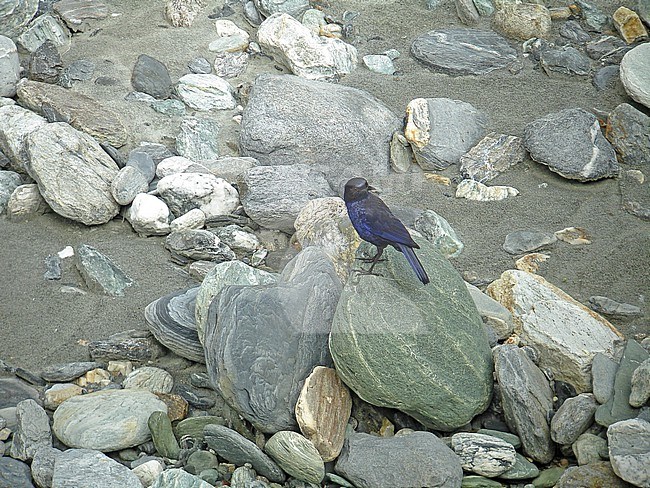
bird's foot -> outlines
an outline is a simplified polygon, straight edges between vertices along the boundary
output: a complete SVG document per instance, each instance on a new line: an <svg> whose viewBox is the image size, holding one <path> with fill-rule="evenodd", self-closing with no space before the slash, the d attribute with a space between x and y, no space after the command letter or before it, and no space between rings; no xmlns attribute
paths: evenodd
<svg viewBox="0 0 650 488"><path fill-rule="evenodd" d="M351 272L353 272L357 274L358 275L367 275L378 276L382 276L381 274L377 272L373 272L372 269L368 270L360 269L351 269Z"/></svg>
<svg viewBox="0 0 650 488"><path fill-rule="evenodd" d="M376 259L373 257L357 257L356 260L366 263L373 263L385 261L388 259Z"/></svg>

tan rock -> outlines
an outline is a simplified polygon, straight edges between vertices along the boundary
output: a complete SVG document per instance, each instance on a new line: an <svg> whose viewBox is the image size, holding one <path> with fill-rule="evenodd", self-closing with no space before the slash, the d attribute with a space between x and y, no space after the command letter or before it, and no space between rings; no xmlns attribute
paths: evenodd
<svg viewBox="0 0 650 488"><path fill-rule="evenodd" d="M548 38L551 32L552 21L550 12L545 6L531 3L505 3L502 8L495 13L493 21L495 27L509 37L521 40L526 40L534 37L539 38Z"/></svg>
<svg viewBox="0 0 650 488"><path fill-rule="evenodd" d="M158 398L165 403L168 409L167 414L171 421L173 422L185 419L187 417L189 409L189 404L184 398L177 394L155 393Z"/></svg>
<svg viewBox="0 0 650 488"><path fill-rule="evenodd" d="M80 387L85 387L89 385L93 385L106 386L111 382L110 373L102 368L97 368L87 372L86 374L78 378L73 382Z"/></svg>
<svg viewBox="0 0 650 488"><path fill-rule="evenodd" d="M531 273L537 273L539 270L541 264L542 264L550 258L550 255L545 254L541 253L530 253L516 260L515 265L517 269L523 271Z"/></svg>
<svg viewBox="0 0 650 488"><path fill-rule="evenodd" d="M648 37L648 33L637 13L621 5L614 13L613 16L614 25L621 36L627 44L631 44L637 41L649 38Z"/></svg>
<svg viewBox="0 0 650 488"><path fill-rule="evenodd" d="M312 442L325 462L334 460L339 454L343 446L345 435L345 429L351 412L352 402L348 388L344 385L334 369L321 366L317 366L306 380L298 399L295 410L298 423L304 436Z"/></svg>
<svg viewBox="0 0 650 488"><path fill-rule="evenodd" d="M46 409L54 410L62 403L66 400L74 396L81 395L83 390L80 386L70 383L62 383L60 384L56 384L44 392L44 405Z"/></svg>

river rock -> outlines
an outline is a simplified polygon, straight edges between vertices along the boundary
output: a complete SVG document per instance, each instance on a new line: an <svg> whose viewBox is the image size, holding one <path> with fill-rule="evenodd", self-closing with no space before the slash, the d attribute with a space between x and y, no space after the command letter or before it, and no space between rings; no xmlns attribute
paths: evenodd
<svg viewBox="0 0 650 488"><path fill-rule="evenodd" d="M131 84L136 91L148 94L158 99L166 99L171 95L172 87L172 82L166 66L158 60L145 54L140 54L132 71Z"/></svg>
<svg viewBox="0 0 650 488"><path fill-rule="evenodd" d="M196 362L205 363L203 346L199 341L195 319L195 304L199 287L193 287L186 290L175 291L150 303L145 309L144 313L147 324L158 341L178 355Z"/></svg>
<svg viewBox="0 0 650 488"><path fill-rule="evenodd" d="M175 215L180 216L196 207L203 211L207 219L214 216L229 214L235 210L239 203L239 196L237 190L226 181L211 174L195 173L182 173L164 177L158 182L157 189L160 196L167 204L169 208Z"/></svg>
<svg viewBox="0 0 650 488"><path fill-rule="evenodd" d="M71 37L69 31L52 15L46 14L35 18L17 39L17 43L21 48L30 53L34 52L47 40L51 41L59 50L61 54L65 53L70 49L71 43Z"/></svg>
<svg viewBox="0 0 650 488"><path fill-rule="evenodd" d="M510 429L520 437L525 453L535 461L545 464L550 462L553 458L555 451L554 445L551 439L550 428L547 420L553 409L553 393L546 378L539 368L534 364L525 351L514 345L503 345L494 349L496 379L499 383L505 418Z"/></svg>
<svg viewBox="0 0 650 488"><path fill-rule="evenodd" d="M614 472L621 478L638 487L645 487L650 486L650 422L640 419L632 419L613 423L607 430L607 437L609 444L609 454Z"/></svg>
<svg viewBox="0 0 650 488"><path fill-rule="evenodd" d="M218 262L230 261L236 259L235 253L214 234L206 230L197 230L189 229L170 233L165 240L165 247L173 253L186 258L197 260L208 260Z"/></svg>
<svg viewBox="0 0 650 488"><path fill-rule="evenodd" d="M328 462L337 458L341 450L345 439L345 432L352 406L352 400L348 388L342 383L335 370L318 365L307 378L302 388L296 404L296 419L304 436L311 441L320 454L323 461Z"/></svg>
<svg viewBox="0 0 650 488"><path fill-rule="evenodd" d="M75 32L85 32L92 27L93 21L105 19L109 16L110 12L107 6L100 2L84 0L61 0L54 3L53 8L56 13L62 18L68 27Z"/></svg>
<svg viewBox="0 0 650 488"><path fill-rule="evenodd" d="M179 459L180 447L174 435L171 421L166 412L158 411L154 411L150 416L148 420L148 426L151 433L152 439L156 451L161 457L172 459Z"/></svg>
<svg viewBox="0 0 650 488"><path fill-rule="evenodd" d="M44 407L51 410L55 410L64 401L74 396L80 395L83 393L83 389L77 385L70 383L58 383L55 384L44 392L43 399Z"/></svg>
<svg viewBox="0 0 650 488"><path fill-rule="evenodd" d="M48 416L44 409L32 399L27 399L18 403L16 411L17 426L14 431L10 453L13 458L25 461L31 460L38 449L43 446L51 446L52 442L52 436Z"/></svg>
<svg viewBox="0 0 650 488"><path fill-rule="evenodd" d="M0 485L9 488L35 488L31 481L30 470L29 465L18 460L4 456L0 456Z"/></svg>
<svg viewBox="0 0 650 488"><path fill-rule="evenodd" d="M399 488L422 486L453 488L460 486L463 472L458 456L440 439L430 432L418 431L408 434L385 438L362 433L353 433L347 437L343 450L335 465L335 471L359 488L380 488L388 486Z"/></svg>
<svg viewBox="0 0 650 488"><path fill-rule="evenodd" d="M461 75L481 75L510 66L517 58L517 53L504 38L489 30L467 29L441 29L431 31L416 38L412 43L411 51L415 58L434 71L456 76Z"/></svg>
<svg viewBox="0 0 650 488"><path fill-rule="evenodd" d="M223 156L218 158L207 161L203 161L203 164L214 174L218 177L222 178L231 183L236 182L239 177L246 171L251 168L259 165L256 159L248 157Z"/></svg>
<svg viewBox="0 0 650 488"><path fill-rule="evenodd" d="M39 5L39 0L5 0L0 3L0 17L4 20L0 29L0 34L12 38L18 37L30 21L36 15Z"/></svg>
<svg viewBox="0 0 650 488"><path fill-rule="evenodd" d="M305 164L275 166L257 166L246 171L238 180L241 202L247 215L258 224L269 229L276 229L290 234L294 232L294 223L299 213L309 200L316 198L334 196L334 193L327 181L324 174Z"/></svg>
<svg viewBox="0 0 650 488"><path fill-rule="evenodd" d="M330 83L321 83L287 75L272 75L264 74L257 77L250 93L249 101L243 112L239 142L242 155L256 158L262 165L277 165L279 161L284 165L306 164L324 173L335 189L342 188L346 181L361 174L369 180L389 174L389 144L393 134L401 128L402 121L383 104L366 92L358 89Z"/></svg>
<svg viewBox="0 0 650 488"><path fill-rule="evenodd" d="M68 488L72 487L85 488L141 488L142 486L138 478L130 469L96 450L86 449L70 449L58 455L55 460L51 488Z"/></svg>
<svg viewBox="0 0 650 488"><path fill-rule="evenodd" d="M88 361L84 362L78 362L50 365L42 369L40 375L45 381L52 382L66 382L71 381L81 376L91 370L102 366L102 364L94 361Z"/></svg>
<svg viewBox="0 0 650 488"><path fill-rule="evenodd" d="M614 385L616 374L618 367L618 363L603 353L596 353L593 358L591 372L592 370L592 386L594 397L601 404L605 404L612 396L614 392Z"/></svg>
<svg viewBox="0 0 650 488"><path fill-rule="evenodd" d="M647 40L648 36L648 33L637 13L627 7L621 6L614 13L612 17L616 29L627 44L634 44L636 41Z"/></svg>
<svg viewBox="0 0 650 488"><path fill-rule="evenodd" d="M170 393L173 387L174 381L170 373L160 368L148 366L144 366L132 371L124 380L122 384L123 388L128 389L145 389L154 393Z"/></svg>
<svg viewBox="0 0 650 488"><path fill-rule="evenodd" d="M142 173L146 179L147 182L151 182L154 178L156 174L156 165L151 154L145 150L139 148L135 148L129 152L125 166L133 167Z"/></svg>
<svg viewBox="0 0 650 488"><path fill-rule="evenodd" d="M197 173L208 173L210 172L207 167L202 164L193 161L185 157L179 156L171 156L159 162L156 167L156 176L161 179L167 176L188 172Z"/></svg>
<svg viewBox="0 0 650 488"><path fill-rule="evenodd" d="M200 111L220 110L233 109L236 105L236 101L234 97L234 91L231 85L224 79L211 74L187 74L180 78L176 87L176 92L181 100L191 108Z"/></svg>
<svg viewBox="0 0 650 488"><path fill-rule="evenodd" d="M10 38L0 35L0 97L13 97L16 93L16 86L20 78L20 63L16 46Z"/></svg>
<svg viewBox="0 0 650 488"><path fill-rule="evenodd" d="M514 447L507 442L498 438L489 435L463 432L454 434L451 438L451 446L459 457L464 470L473 472L482 476L491 477L496 477L509 470L514 466L516 458L516 452Z"/></svg>
<svg viewBox="0 0 650 488"><path fill-rule="evenodd" d="M269 433L298 427L293 412L303 381L316 365L331 366L331 358L327 346L332 317L341 289L341 283L329 258L319 247L307 247L286 265L277 283L263 286L230 286L223 289L218 298L211 305L206 326L204 341L207 367L212 385L234 409L261 431Z"/></svg>
<svg viewBox="0 0 650 488"><path fill-rule="evenodd" d="M36 214L42 214L49 211L49 207L41 195L36 184L25 184L17 187L12 194L7 203L7 215L9 219L15 221L24 219Z"/></svg>
<svg viewBox="0 0 650 488"><path fill-rule="evenodd" d="M126 166L120 169L111 183L111 193L116 202L121 205L127 205L133 202L136 196L141 193L145 193L148 191L149 183L141 171L132 166Z"/></svg>
<svg viewBox="0 0 650 488"><path fill-rule="evenodd" d="M598 463L589 464L582 466L568 468L562 475L554 486L559 488L594 487L599 486L615 488L629 488L629 485L615 475L610 462L596 462Z"/></svg>
<svg viewBox="0 0 650 488"><path fill-rule="evenodd" d="M598 121L594 115L581 108L575 108L553 113L529 123L525 129L524 143L533 160L548 166L553 171L569 179L575 179L579 181L590 181L618 175L619 169L614 150L607 140L602 135Z"/></svg>
<svg viewBox="0 0 650 488"><path fill-rule="evenodd" d="M261 245L259 240L255 234L246 231L239 226L234 224L214 228L210 230L215 233L225 244L236 252L245 255L249 255L259 249L260 249Z"/></svg>
<svg viewBox="0 0 650 488"><path fill-rule="evenodd" d="M298 19L309 7L309 2L306 0L254 0L254 4L261 14L267 17L277 13L286 13Z"/></svg>
<svg viewBox="0 0 650 488"><path fill-rule="evenodd" d="M0 118L4 121L0 126L0 150L8 157L11 162L11 167L15 170L22 173L27 172L25 165L29 160L29 156L27 150L27 138L30 133L47 124L47 121L42 117L17 105L6 105L0 107Z"/></svg>
<svg viewBox="0 0 650 488"><path fill-rule="evenodd" d="M512 314L501 304L484 293L477 287L466 282L465 283L477 309L482 318L484 323L492 332L499 342L505 340L514 332L514 327Z"/></svg>
<svg viewBox="0 0 650 488"><path fill-rule="evenodd" d="M77 247L75 254L76 258L75 265L82 276L87 287L91 290L106 294L112 296L124 296L124 290L128 287L133 285L133 280L126 275L110 258L104 255L91 246L83 244Z"/></svg>
<svg viewBox="0 0 650 488"><path fill-rule="evenodd" d="M0 410L7 408L16 407L22 400L32 399L38 402L39 401L39 392L35 389L17 378L0 378Z"/></svg>
<svg viewBox="0 0 650 488"><path fill-rule="evenodd" d="M573 444L578 438L583 433L591 426L598 404L593 394L589 393L584 393L575 397L569 398L562 404L553 417L551 421L551 437L557 443L563 445Z"/></svg>
<svg viewBox="0 0 650 488"><path fill-rule="evenodd" d="M407 117L405 132L406 139L411 143L417 163L425 170L440 170L458 162L461 156L465 153L484 136L488 120L486 115L468 103L446 98L418 98L410 101L406 109Z"/></svg>
<svg viewBox="0 0 650 488"><path fill-rule="evenodd" d="M293 477L306 482L318 484L322 481L325 473L324 463L314 445L307 439L298 433L291 431L281 431L274 434L267 442L265 446L265 450L278 464L283 470Z"/></svg>
<svg viewBox="0 0 650 488"><path fill-rule="evenodd" d="M53 432L61 442L72 447L91 449L106 452L124 449L136 446L150 440L150 432L146 422L153 411L167 412L167 406L152 393L145 390L104 390L71 398L60 405L54 414Z"/></svg>
<svg viewBox="0 0 650 488"><path fill-rule="evenodd" d="M645 166L650 159L650 117L628 104L624 103L619 105L609 114L605 131L605 135L615 149L621 163L628 164L634 166Z"/></svg>
<svg viewBox="0 0 650 488"><path fill-rule="evenodd" d="M182 469L172 468L163 471L151 486L150 488L211 488L214 486L203 480L197 476L193 475Z"/></svg>
<svg viewBox="0 0 650 488"><path fill-rule="evenodd" d="M155 196L144 193L139 193L135 197L131 205L126 211L125 216L133 228L135 232L142 236L159 235L166 235L171 231L170 227L171 213L166 203Z"/></svg>
<svg viewBox="0 0 650 488"><path fill-rule="evenodd" d="M455 194L456 198L463 198L476 201L499 201L509 197L518 195L519 191L513 187L496 185L494 186L488 186L478 181L471 179L463 179L458 185Z"/></svg>
<svg viewBox="0 0 650 488"><path fill-rule="evenodd" d="M32 53L29 60L28 75L29 79L40 82L56 84L60 79L63 69L63 65L61 57L55 44L51 40L46 40Z"/></svg>
<svg viewBox="0 0 650 488"><path fill-rule="evenodd" d="M220 126L215 120L208 118L186 117L181 121L180 132L176 138L176 149L179 155L189 159L193 161L200 162L204 160L213 159L219 157L219 136Z"/></svg>
<svg viewBox="0 0 650 488"><path fill-rule="evenodd" d="M646 107L650 107L650 88L648 87L647 80L650 76L650 47L650 43L642 43L626 53L621 62L620 67L620 77L627 93L633 99Z"/></svg>
<svg viewBox="0 0 650 488"><path fill-rule="evenodd" d="M572 445L572 450L577 460L579 465L591 464L599 462L604 458L607 453L607 440L602 437L589 433L585 433L580 435L576 441Z"/></svg>
<svg viewBox="0 0 650 488"><path fill-rule="evenodd" d="M522 139L518 137L504 134L489 133L465 154L460 157L460 173L465 178L469 178L483 183L494 178L511 167L523 161L526 155Z"/></svg>
<svg viewBox="0 0 650 488"><path fill-rule="evenodd" d="M258 42L263 49L272 56L288 66L294 74L307 79L316 80L337 80L342 76L351 72L356 68L358 61L358 56L356 48L339 39L316 35L310 29L288 14L274 14L268 18L259 26L257 34Z"/></svg>
<svg viewBox="0 0 650 488"><path fill-rule="evenodd" d="M18 173L11 171L0 171L0 214L4 213L12 194L22 183L22 178Z"/></svg>
<svg viewBox="0 0 650 488"><path fill-rule="evenodd" d="M217 424L210 424L205 427L204 431L206 444L218 454L229 462L238 465L242 465L249 462L259 474L274 482L280 483L284 481L285 475L275 462L258 447L255 444L233 430Z"/></svg>
<svg viewBox="0 0 650 488"><path fill-rule="evenodd" d="M645 359L635 370L631 379L631 390L629 402L632 407L642 407L650 398L650 359Z"/></svg>
<svg viewBox="0 0 650 488"><path fill-rule="evenodd" d="M555 379L570 383L579 393L591 390L591 364L594 354L601 352L612 353L616 341L621 340L621 335L608 321L575 300L540 276L517 270L508 270L488 286L487 293L508 308L513 315L515 323L515 330L524 344L534 347L539 353L539 366L551 371Z"/></svg>
<svg viewBox="0 0 650 488"><path fill-rule="evenodd" d="M546 248L554 244L558 240L555 234L539 231L525 231L514 231L507 234L503 245L503 249L510 254L515 255L519 255Z"/></svg>
<svg viewBox="0 0 650 488"><path fill-rule="evenodd" d="M447 220L432 210L424 210L413 222L413 229L417 231L421 234L439 250L445 257L450 258L459 256L464 248L464 245L455 232Z"/></svg>
<svg viewBox="0 0 650 488"><path fill-rule="evenodd" d="M492 384L492 363L487 337L480 317L463 281L446 258L424 239L415 239L421 248L416 252L431 280L431 285L421 285L403 256L391 248L385 251L386 260L375 267L376 275L361 275L347 281L336 310L330 341L330 349L339 375L348 386L364 400L374 405L399 409L429 427L445 431L451 431L465 424L485 409L490 400ZM365 243L360 246L359 256L371 247ZM379 298L391 296L390 302Z"/></svg>
<svg viewBox="0 0 650 488"><path fill-rule="evenodd" d="M551 32L552 22L549 10L543 5L532 3L518 3L505 1L497 10L493 18L493 25L507 36L523 41L532 38L548 38Z"/></svg>
<svg viewBox="0 0 650 488"><path fill-rule="evenodd" d="M553 72L557 72L565 75L578 76L586 76L590 74L591 68L591 64L589 58L580 51L571 46L563 46L545 49L540 53L540 65L545 72L549 75Z"/></svg>
<svg viewBox="0 0 650 488"><path fill-rule="evenodd" d="M39 488L46 488L52 486L52 480L56 458L61 454L61 450L51 447L44 446L38 449L35 453L31 463L31 475L34 481Z"/></svg>
<svg viewBox="0 0 650 488"><path fill-rule="evenodd" d="M526 459L523 455L516 453L515 465L507 471L498 476L503 480L526 480L536 478L539 474L539 470L537 466Z"/></svg>

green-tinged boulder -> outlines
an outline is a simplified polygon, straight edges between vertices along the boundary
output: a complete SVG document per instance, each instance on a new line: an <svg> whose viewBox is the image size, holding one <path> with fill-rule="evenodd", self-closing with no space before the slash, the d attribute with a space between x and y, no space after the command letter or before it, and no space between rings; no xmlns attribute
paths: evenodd
<svg viewBox="0 0 650 488"><path fill-rule="evenodd" d="M364 400L374 405L398 409L414 417L428 427L444 431L451 431L465 424L489 405L492 389L492 359L487 337L480 316L462 279L443 255L424 239L416 239L421 248L416 252L430 278L430 284L422 286L402 254L389 247L384 253L385 261L379 262L373 270L380 276L359 274L351 276L343 291L335 313L330 340L330 348L338 374L348 386ZM364 243L359 250L359 256L364 252L374 254L374 247Z"/></svg>

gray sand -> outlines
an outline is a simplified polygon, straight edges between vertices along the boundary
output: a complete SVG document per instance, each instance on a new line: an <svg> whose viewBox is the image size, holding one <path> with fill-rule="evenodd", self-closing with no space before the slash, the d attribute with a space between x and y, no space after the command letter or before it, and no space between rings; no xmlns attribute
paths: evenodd
<svg viewBox="0 0 650 488"><path fill-rule="evenodd" d="M184 270L171 263L162 238L140 238L119 218L104 226L88 228L49 213L17 224L0 217L0 358L14 365L38 370L51 363L86 359L85 341L99 339L122 330L144 327L143 309L153 299L195 283ZM416 166L409 175L393 175L371 183L382 190L382 196L390 205L433 209L447 219L465 243L465 252L452 262L460 272L468 271L488 281L514 266L514 259L501 249L506 234L514 230L557 231L569 226L584 227L592 237L592 245L572 246L561 241L545 252L552 256L539 273L584 304L589 296L602 295L644 308L643 318L611 321L626 335L648 334L649 310L643 301L650 288L650 224L622 211L617 180L608 180L585 184L567 181L528 159L490 183L509 185L521 190L520 196L499 202L472 202L454 198L452 189L426 179ZM453 77L431 73L408 55L412 38L434 28L461 26L452 3L446 2L435 11L425 10L424 1L351 1L331 0L329 12L339 17L346 10L362 12L356 20L359 55L376 54L393 47L403 53L396 62L400 75L391 77L370 72L362 66L340 82L369 91L400 115L410 100L419 97L447 97L468 102L489 114L492 130L522 136L525 124L550 112L572 107L608 112L621 102L631 103L620 84L611 91L597 92L588 78L548 76L525 61L523 70L515 75L506 71L479 77ZM206 47L215 37L213 22L206 17L219 2L212 1L190 29L168 27L162 15L162 1L147 0L110 2L111 11L121 14L96 24L96 29L75 36L71 50L63 56L65 65L77 59L90 59L98 65L94 76L109 76L119 81L113 86L100 86L90 81L76 84L74 89L90 95L119 113L129 128L131 147L144 140L173 145L180 119L163 116L138 103L123 101L130 88L131 69L138 55L144 52L166 63L174 81L187 72L186 63L199 55L214 60ZM45 281L43 259L69 245L76 246L83 243L92 245L115 261L136 283L122 298L62 293L62 285L84 286L69 259L60 282ZM233 111L216 113L223 126L222 154L236 154L237 126L231 119ZM256 57L241 78L230 80L233 85L252 80L258 72L287 72L268 59ZM617 2L596 3L609 15L619 6ZM241 16L229 18L252 32ZM457 166L442 173L450 177L458 176Z"/></svg>

